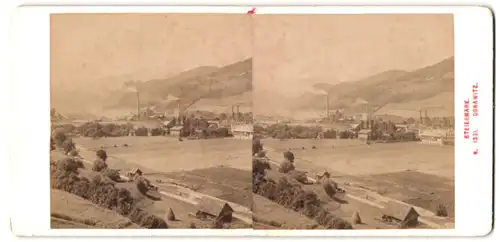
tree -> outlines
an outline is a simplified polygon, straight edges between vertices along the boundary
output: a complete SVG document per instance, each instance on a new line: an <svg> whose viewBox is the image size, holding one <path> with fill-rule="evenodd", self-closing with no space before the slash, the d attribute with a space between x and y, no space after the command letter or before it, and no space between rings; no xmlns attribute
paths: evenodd
<svg viewBox="0 0 500 242"><path fill-rule="evenodd" d="M72 150L76 149L75 144L72 140L71 138L68 138L62 143L62 147L66 155L72 151Z"/></svg>
<svg viewBox="0 0 500 242"><path fill-rule="evenodd" d="M102 149L101 149L97 151L96 154L97 157L104 161L106 161L107 157L108 157L106 151Z"/></svg>
<svg viewBox="0 0 500 242"><path fill-rule="evenodd" d="M225 113L221 113L219 114L219 118L222 122L222 120L226 120L227 118L227 114Z"/></svg>

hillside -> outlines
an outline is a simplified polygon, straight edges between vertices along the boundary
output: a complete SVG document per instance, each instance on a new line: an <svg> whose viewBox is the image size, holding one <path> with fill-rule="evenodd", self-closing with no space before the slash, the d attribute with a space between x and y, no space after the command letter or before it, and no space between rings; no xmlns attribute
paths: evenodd
<svg viewBox="0 0 500 242"><path fill-rule="evenodd" d="M106 228L110 229L127 228L133 229L141 227L133 223L128 219L112 211L100 207L84 199L61 190L51 189L50 193L51 199L51 228Z"/></svg>
<svg viewBox="0 0 500 242"><path fill-rule="evenodd" d="M436 64L409 72L397 70L391 70L353 82L347 82L334 85L326 84L317 84L315 87L329 92L330 98L329 104L332 109L339 109L341 108L354 109L362 105L367 105L375 107L385 107L379 111L397 109L412 111L412 115L421 108L432 107L440 107L437 109L442 109L442 113L452 113L453 107L454 73L454 58L451 57ZM307 97L308 101L300 108L304 108L325 109L325 96L316 94L313 98L308 92ZM366 101L369 104L362 104Z"/></svg>
<svg viewBox="0 0 500 242"><path fill-rule="evenodd" d="M126 86L136 88L140 93L140 100L142 105L153 105L159 108L165 108L167 109L174 108L178 105L172 102L168 103L162 102L168 95L178 97L183 108L189 107L201 99L211 99L215 100L240 95L251 90L252 86L251 80L252 78L252 58L218 68L216 67L198 67L181 73L175 76L164 79L151 80L144 82L129 82ZM125 108L136 107L137 103L137 98L136 94L132 92L122 93L113 108Z"/></svg>

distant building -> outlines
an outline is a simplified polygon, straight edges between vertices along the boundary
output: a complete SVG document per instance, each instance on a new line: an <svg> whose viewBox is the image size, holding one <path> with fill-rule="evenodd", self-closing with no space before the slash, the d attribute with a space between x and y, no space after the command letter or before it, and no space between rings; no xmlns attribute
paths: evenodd
<svg viewBox="0 0 500 242"><path fill-rule="evenodd" d="M406 132L410 131L408 129L408 125L401 124L397 124L395 125L396 127L396 132Z"/></svg>
<svg viewBox="0 0 500 242"><path fill-rule="evenodd" d="M175 127L171 127L170 130L170 135L172 136L176 136L177 138L180 134L183 128L183 126L173 126Z"/></svg>
<svg viewBox="0 0 500 242"><path fill-rule="evenodd" d="M219 200L207 198L208 197L203 197L201 201L197 204L196 211L197 209L196 216L199 218L210 218L216 220L220 220L226 222L231 222L232 218L232 213L235 211L227 203Z"/></svg>
<svg viewBox="0 0 500 242"><path fill-rule="evenodd" d="M358 132L358 139L366 141L370 139L371 137L371 133L373 132L369 129L363 129Z"/></svg>
<svg viewBox="0 0 500 242"><path fill-rule="evenodd" d="M421 131L419 135L418 135L422 143L427 144L444 145L444 143L446 135L447 132L442 130L424 130L426 131Z"/></svg>
<svg viewBox="0 0 500 242"><path fill-rule="evenodd" d="M244 124L240 125L231 125L231 133L235 139L245 139L243 140L251 139L249 140L253 139L253 125L249 124Z"/></svg>
<svg viewBox="0 0 500 242"><path fill-rule="evenodd" d="M404 225L408 227L414 227L418 225L418 219L420 215L418 213L412 206L406 204L394 202L395 201L389 201L387 205L383 208L383 219L386 221L391 221L400 223L400 225Z"/></svg>

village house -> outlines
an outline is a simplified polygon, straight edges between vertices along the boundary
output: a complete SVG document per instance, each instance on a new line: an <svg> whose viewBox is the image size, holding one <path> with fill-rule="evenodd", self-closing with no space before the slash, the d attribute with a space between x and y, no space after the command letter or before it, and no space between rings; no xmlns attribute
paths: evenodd
<svg viewBox="0 0 500 242"><path fill-rule="evenodd" d="M182 131L183 130L183 126L175 126L170 128L170 132L169 135L172 136L178 137Z"/></svg>
<svg viewBox="0 0 500 242"><path fill-rule="evenodd" d="M418 213L413 207L407 204L400 203L392 201L389 201L387 205L383 208L383 215L382 219L387 222L396 222L405 227L416 227L418 224L418 219L420 215Z"/></svg>
<svg viewBox="0 0 500 242"><path fill-rule="evenodd" d="M242 124L238 125L231 125L231 134L232 134L234 138L238 139L249 140L253 139L253 125L249 124Z"/></svg>
<svg viewBox="0 0 500 242"><path fill-rule="evenodd" d="M366 141L371 139L371 135L372 131L369 129L363 129L358 132L358 139Z"/></svg>
<svg viewBox="0 0 500 242"><path fill-rule="evenodd" d="M220 200L212 199L205 197L203 197L196 207L196 217L201 218L208 218L213 219L217 221L230 222L232 221L232 213L235 211L227 203Z"/></svg>
<svg viewBox="0 0 500 242"><path fill-rule="evenodd" d="M427 144L444 145L444 142L446 135L447 132L442 130L423 130L425 131L421 131L419 135L418 135L422 143Z"/></svg>

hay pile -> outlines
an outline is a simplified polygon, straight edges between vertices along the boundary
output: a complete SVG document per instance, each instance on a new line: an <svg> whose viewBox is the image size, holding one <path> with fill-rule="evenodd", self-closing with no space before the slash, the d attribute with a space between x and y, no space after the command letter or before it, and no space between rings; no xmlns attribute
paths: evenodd
<svg viewBox="0 0 500 242"><path fill-rule="evenodd" d="M133 198L129 190L115 187L113 182L109 179L105 179L101 176L96 176L90 182L88 179L80 177L78 173L78 168L84 167L82 163L80 167L78 160L70 158L61 160L55 163L51 163L51 187L57 189L63 190L89 200L93 203L116 212L131 219L131 221L145 228L153 229L158 228L168 228L167 223L162 219L154 215L142 210L136 206L140 202Z"/></svg>
<svg viewBox="0 0 500 242"><path fill-rule="evenodd" d="M348 222L342 219L338 218L331 214L321 206L321 202L318 197L314 192L304 190L301 184L297 182L292 178L288 177L282 177L277 181L264 177L259 177L259 180L254 180L253 192L269 199L289 209L299 212L308 217L317 221L319 224L324 226L329 229L353 229L352 225Z"/></svg>

